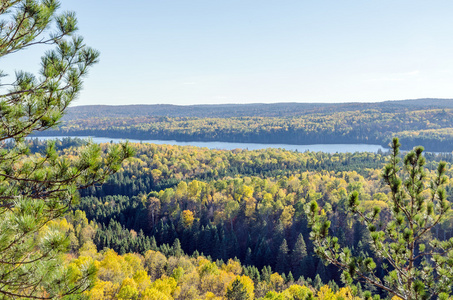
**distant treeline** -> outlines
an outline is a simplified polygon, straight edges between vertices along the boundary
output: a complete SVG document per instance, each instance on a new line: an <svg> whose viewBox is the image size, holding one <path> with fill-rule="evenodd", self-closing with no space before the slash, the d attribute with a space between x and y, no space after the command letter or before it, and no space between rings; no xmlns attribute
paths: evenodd
<svg viewBox="0 0 453 300"><path fill-rule="evenodd" d="M123 117L144 117L155 116L178 117L211 118L254 117L294 117L318 113L329 114L339 112L374 109L384 112L393 112L405 110L436 109L453 109L453 99L417 99L415 100L387 101L372 103L277 103L265 104L261 103L247 104L192 105L172 105L168 104L148 105L121 105L117 106L101 105L77 106L69 108L63 119L67 121L77 119L86 119L94 117L106 117L110 118Z"/></svg>
<svg viewBox="0 0 453 300"><path fill-rule="evenodd" d="M46 135L71 135L80 136L89 135L114 138L123 138L147 140L152 139L186 141L216 141L254 143L315 144L359 143L370 144L379 144L386 147L393 136L398 136L406 149L410 149L417 145L424 145L427 151L444 152L451 152L453 148L453 108L436 108L428 109L399 105L399 109L395 109L396 104L391 105L394 109L384 106L377 106L372 109L361 103L357 108L365 107L366 109L331 111L327 108L323 110L319 108L322 112L289 117L263 117L255 116L233 117L205 117L131 116L110 117L109 114L103 115L101 110L97 111L98 116L92 116L85 119L74 119L66 121L56 130L46 131ZM349 107L346 103L338 108Z"/></svg>

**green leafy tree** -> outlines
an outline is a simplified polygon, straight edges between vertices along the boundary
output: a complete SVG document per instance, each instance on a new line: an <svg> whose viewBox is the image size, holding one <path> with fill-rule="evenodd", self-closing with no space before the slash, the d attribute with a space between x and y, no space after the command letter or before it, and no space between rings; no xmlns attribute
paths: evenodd
<svg viewBox="0 0 453 300"><path fill-rule="evenodd" d="M83 291L91 286L95 267L87 262L79 268L64 267L63 255L69 245L68 237L49 222L61 218L78 199L78 189L103 182L106 177L119 169L123 160L133 154L127 143L106 148L93 144L83 147L77 157L60 157L53 142L49 143L43 154L30 155L25 138L34 132L46 130L56 125L64 112L81 90L82 80L90 67L98 61L99 53L85 45L82 38L75 35L78 23L73 12L58 14L59 2L55 0L7 0L0 2L0 58L36 45L47 45L52 48L41 58L41 68L38 75L18 70L13 78L0 70L0 186L0 298L5 299L29 298L46 299L66 296ZM13 147L6 148L5 140L14 140Z"/></svg>
<svg viewBox="0 0 453 300"><path fill-rule="evenodd" d="M312 202L307 206L307 210L312 228L311 237L316 247L316 252L321 258L343 270L342 279L351 285L354 279L377 287L403 299L429 299L434 297L445 298L450 293L453 282L453 239L441 241L430 236L430 230L442 221L450 209L443 186L448 179L445 175L446 165L443 161L439 163L436 175L430 181L424 167L425 159L422 155L423 147L417 147L406 154L402 162L404 168L400 167L401 162L398 156L400 144L397 138L394 138L391 145L392 151L390 161L385 167L382 173L383 180L388 185L390 192L390 204L391 221L381 219L381 213L379 207L375 207L371 212L365 212L359 207L358 193L354 192L350 195L349 206L351 212L357 215L361 222L365 224L370 234L372 248L376 257L382 261L382 268L387 272L383 279L378 277L375 259L367 254L363 254L359 257L354 257L350 248L340 246L337 238L329 236L330 223L320 211L316 202Z"/></svg>

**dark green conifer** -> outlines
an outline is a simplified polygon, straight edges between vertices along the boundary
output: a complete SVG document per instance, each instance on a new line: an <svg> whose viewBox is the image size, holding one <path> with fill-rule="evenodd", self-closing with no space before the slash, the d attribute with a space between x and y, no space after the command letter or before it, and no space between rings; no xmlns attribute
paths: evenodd
<svg viewBox="0 0 453 300"><path fill-rule="evenodd" d="M246 289L242 283L239 279L235 279L233 282L231 287L227 289L226 296L225 294L226 299L233 300L248 300L249 298L248 294Z"/></svg>
<svg viewBox="0 0 453 300"><path fill-rule="evenodd" d="M184 253L181 247L180 241L177 237L174 241L172 248L173 248L173 255L177 257L179 257L183 255Z"/></svg>
<svg viewBox="0 0 453 300"><path fill-rule="evenodd" d="M336 293L339 289L339 288L338 284L333 280L331 280L328 282L328 286L332 289L331 290Z"/></svg>
<svg viewBox="0 0 453 300"><path fill-rule="evenodd" d="M290 284L294 282L295 281L293 275L291 271L288 273L286 284L287 283L289 283Z"/></svg>
<svg viewBox="0 0 453 300"><path fill-rule="evenodd" d="M289 258L288 252L289 252L288 246L285 238L279 248L276 260L276 264L275 268L278 273L286 273L289 268L288 258Z"/></svg>
<svg viewBox="0 0 453 300"><path fill-rule="evenodd" d="M158 247L157 246L156 240L154 236L153 235L150 239L150 250L157 251Z"/></svg>
<svg viewBox="0 0 453 300"><path fill-rule="evenodd" d="M252 252L250 248L247 248L246 254L244 262L245 267L246 266L253 266L253 261Z"/></svg>
<svg viewBox="0 0 453 300"><path fill-rule="evenodd" d="M298 277L307 273L303 272L306 270L308 266L307 261L307 253L306 246L303 235L299 234L291 254L291 268L296 277Z"/></svg>
<svg viewBox="0 0 453 300"><path fill-rule="evenodd" d="M315 277L314 281L313 282L313 287L317 290L318 290L324 285L322 280L320 276L319 275L318 273Z"/></svg>
<svg viewBox="0 0 453 300"><path fill-rule="evenodd" d="M200 252L199 254L198 250L195 250L192 255L192 257L196 258L200 256Z"/></svg>
<svg viewBox="0 0 453 300"><path fill-rule="evenodd" d="M270 277L272 273L272 271L271 266L266 266L262 268L261 273L261 279L269 283L270 281Z"/></svg>

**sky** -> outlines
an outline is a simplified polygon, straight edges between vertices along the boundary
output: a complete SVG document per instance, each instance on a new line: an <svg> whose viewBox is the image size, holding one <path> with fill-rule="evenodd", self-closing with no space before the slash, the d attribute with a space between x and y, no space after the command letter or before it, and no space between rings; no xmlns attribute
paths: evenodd
<svg viewBox="0 0 453 300"><path fill-rule="evenodd" d="M140 0L119 1L115 0L62 0L62 10L75 10L79 23L79 34L84 37L87 44L101 52L100 63L94 66L84 83L84 89L73 105L175 104L179 105L202 104L299 102L372 102L424 98L453 98L453 1L449 0L317 0ZM39 67L39 58L45 50L41 46L1 58L0 67L12 75L15 70L37 71Z"/></svg>

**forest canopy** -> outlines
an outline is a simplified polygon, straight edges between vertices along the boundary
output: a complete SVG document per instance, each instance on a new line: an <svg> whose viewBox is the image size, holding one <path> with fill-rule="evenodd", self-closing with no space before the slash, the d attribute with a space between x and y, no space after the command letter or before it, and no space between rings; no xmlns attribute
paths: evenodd
<svg viewBox="0 0 453 300"><path fill-rule="evenodd" d="M82 192L80 203L66 219L69 225L70 253L75 259L91 261L99 266L98 280L90 295L99 299L110 294L119 299L128 291L138 299L145 299L151 292L170 299L209 299L214 296L224 300L228 295L253 295L257 299L297 298L293 293L320 298L345 293L351 297L365 298L369 290L374 296L387 297L386 293L358 281L345 285L335 267L327 266L314 254L315 247L311 240L306 205L312 201L318 202L322 216L331 221L331 234L337 236L340 243L350 248L354 255L367 255L376 259L366 228L348 211L349 195L356 194L360 202L360 209L371 213L377 206L385 217L391 214L391 191L381 179L380 174L388 159L387 153L301 153L279 149L225 151L187 146L178 146L137 143L131 145L136 153L104 185L91 187ZM445 172L446 177L453 177L453 156L449 154L425 154L426 178L435 178L439 161L446 161ZM450 212L431 232L431 239L447 240L453 237L452 216ZM70 156L78 152L80 140L65 139L55 144L61 153ZM34 139L29 147L35 152L41 152L45 144ZM453 190L451 181L445 185L446 198L451 199ZM376 269L377 276L383 276L384 264L378 263ZM121 272L112 275L113 266L121 266Z"/></svg>

